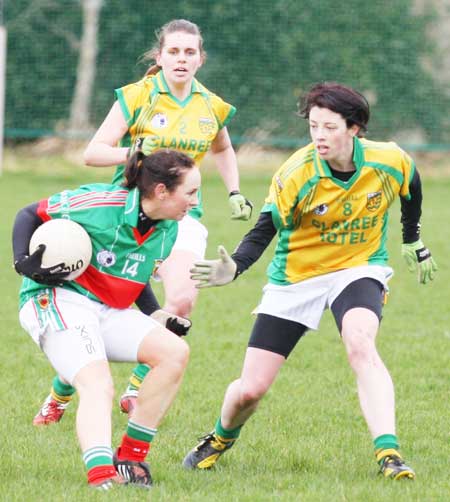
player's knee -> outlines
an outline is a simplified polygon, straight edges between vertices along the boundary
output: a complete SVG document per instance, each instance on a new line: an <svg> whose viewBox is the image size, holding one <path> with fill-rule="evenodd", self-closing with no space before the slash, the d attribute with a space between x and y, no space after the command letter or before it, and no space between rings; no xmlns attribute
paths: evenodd
<svg viewBox="0 0 450 502"><path fill-rule="evenodd" d="M187 293L182 293L174 295L167 299L163 309L165 310L179 316L184 317L189 317L193 309L195 302L196 297Z"/></svg>
<svg viewBox="0 0 450 502"><path fill-rule="evenodd" d="M355 369L365 365L372 360L373 360L377 353L375 345L375 336L370 328L359 326L354 328L344 336L344 341L346 348L348 359L351 366Z"/></svg>
<svg viewBox="0 0 450 502"><path fill-rule="evenodd" d="M153 354L151 360L145 362L154 368L158 367L164 367L166 372L171 374L172 378L177 378L183 374L189 360L190 350L189 345L181 338L174 336L170 345L164 352L159 354L156 361Z"/></svg>
<svg viewBox="0 0 450 502"><path fill-rule="evenodd" d="M92 379L92 381L83 383L77 386L77 390L79 394L81 399L85 397L89 397L93 399L103 399L112 400L114 396L114 388L113 381L110 375L102 375Z"/></svg>
<svg viewBox="0 0 450 502"><path fill-rule="evenodd" d="M170 361L175 365L183 372L186 367L189 360L190 350L189 345L181 338L176 338L176 344L174 344L174 349L171 354Z"/></svg>
<svg viewBox="0 0 450 502"><path fill-rule="evenodd" d="M254 381L256 382L244 383L242 384L240 394L240 399L242 407L247 407L252 405L256 405L264 396L268 390L268 386L263 383L265 382L258 381L260 382Z"/></svg>

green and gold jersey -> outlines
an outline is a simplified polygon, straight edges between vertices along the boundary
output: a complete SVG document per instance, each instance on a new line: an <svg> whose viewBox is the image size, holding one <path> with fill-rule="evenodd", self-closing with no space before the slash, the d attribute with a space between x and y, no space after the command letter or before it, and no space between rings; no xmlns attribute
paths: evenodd
<svg viewBox="0 0 450 502"><path fill-rule="evenodd" d="M191 94L182 102L172 95L166 82L162 70L155 75L148 76L137 82L115 90L116 95L129 128L128 132L121 141L121 146L130 146L137 137L151 136L154 149L165 148L179 150L193 158L197 164L203 159L220 129L227 125L235 113L236 109L211 92L195 79L193 80ZM122 180L124 165L118 167L112 183L118 183ZM196 218L200 217L203 211L201 204L189 213Z"/></svg>
<svg viewBox="0 0 450 502"><path fill-rule="evenodd" d="M315 276L357 266L375 264L386 265L388 257L386 243L388 210L397 195L409 200L409 185L414 173L415 166L411 158L394 143L377 142L355 138L353 161L357 170L347 182L334 178L326 161L322 160L312 143L299 150L287 160L275 174L262 212L270 212L278 234L278 241L274 257L268 269L269 282L284 285L298 282Z"/></svg>

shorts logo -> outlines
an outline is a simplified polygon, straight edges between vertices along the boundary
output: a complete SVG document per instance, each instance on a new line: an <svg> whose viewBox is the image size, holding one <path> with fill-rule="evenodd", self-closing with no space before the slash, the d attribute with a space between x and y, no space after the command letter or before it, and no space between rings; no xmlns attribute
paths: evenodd
<svg viewBox="0 0 450 502"><path fill-rule="evenodd" d="M106 268L113 266L116 262L116 255L110 251L106 250L102 250L97 253L96 259L97 257L97 261L101 266L108 267Z"/></svg>
<svg viewBox="0 0 450 502"><path fill-rule="evenodd" d="M200 117L199 120L199 127L202 134L210 134L214 132L215 124L215 122L211 119L207 117Z"/></svg>
<svg viewBox="0 0 450 502"><path fill-rule="evenodd" d="M162 113L157 113L152 117L151 121L151 125L155 128L160 129L164 128L168 126L168 119L166 115Z"/></svg>
<svg viewBox="0 0 450 502"><path fill-rule="evenodd" d="M50 303L49 296L47 293L42 293L37 296L37 301L39 305L40 308L44 310L48 308Z"/></svg>
<svg viewBox="0 0 450 502"><path fill-rule="evenodd" d="M367 200L366 207L368 211L375 211L380 208L381 204L382 197L382 193L383 192L380 191L376 192L372 192L367 194Z"/></svg>
<svg viewBox="0 0 450 502"><path fill-rule="evenodd" d="M324 203L319 205L314 208L313 213L317 215L321 216L327 213L328 209L328 205Z"/></svg>

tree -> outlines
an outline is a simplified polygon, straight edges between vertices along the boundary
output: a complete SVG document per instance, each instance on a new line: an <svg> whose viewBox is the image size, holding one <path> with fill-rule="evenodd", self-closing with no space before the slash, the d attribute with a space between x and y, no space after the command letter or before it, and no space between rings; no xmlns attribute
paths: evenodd
<svg viewBox="0 0 450 502"><path fill-rule="evenodd" d="M70 108L69 131L72 135L90 128L90 110L96 74L97 57L98 49L98 36L100 12L103 4L103 0L81 0L83 15L83 26L81 38L77 45L79 48L79 54L75 88Z"/></svg>

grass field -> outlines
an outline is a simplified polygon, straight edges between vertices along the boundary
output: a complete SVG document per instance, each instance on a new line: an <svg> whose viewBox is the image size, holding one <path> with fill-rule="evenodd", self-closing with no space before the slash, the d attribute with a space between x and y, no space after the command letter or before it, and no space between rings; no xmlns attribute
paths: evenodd
<svg viewBox="0 0 450 502"><path fill-rule="evenodd" d="M88 489L74 427L76 405L70 407L59 425L36 430L30 422L49 389L53 372L46 360L18 323L17 296L20 280L11 267L11 226L18 208L64 188L96 180L109 180L109 172L82 168L58 157L14 157L9 151L0 184L2 215L0 222L0 245L2 273L0 280L0 304L2 361L0 386L1 474L1 502L121 500L186 501L363 501L398 500L424 502L450 500L449 450L450 444L449 398L450 380L450 291L449 258L450 184L448 178L424 177L423 238L439 264L439 274L433 285L419 286L414 275L408 273L400 257L399 204L392 208L389 246L395 275L378 342L379 349L393 377L397 393L398 433L404 454L417 473L417 481L395 483L378 478L371 439L360 414L354 380L330 314L326 312L318 332L311 332L297 347L257 413L245 427L238 443L212 472L185 472L179 463L198 437L210 430L216 420L227 383L238 376L252 321L251 311L260 298L270 251L237 282L224 288L202 291L193 316L193 328L188 338L191 348L191 360L181 391L162 426L149 456L155 484L150 492L128 487L102 494ZM209 172L204 176L205 222L210 232L208 256L213 258L218 244L223 242L231 251L251 224L229 221L225 189L216 175ZM253 169L242 173L242 191L260 207L270 180L270 171ZM114 364L112 369L119 395L133 366ZM116 407L113 414L113 445L117 445L127 423Z"/></svg>

